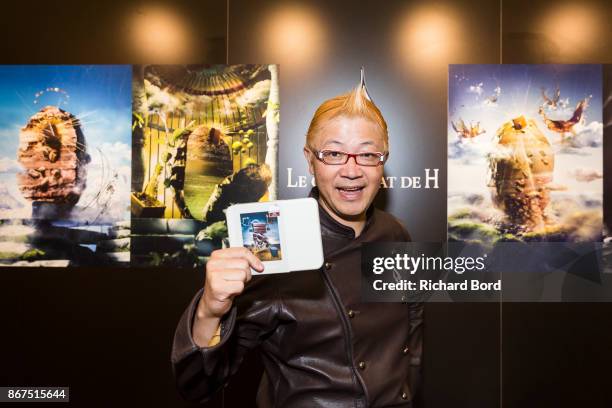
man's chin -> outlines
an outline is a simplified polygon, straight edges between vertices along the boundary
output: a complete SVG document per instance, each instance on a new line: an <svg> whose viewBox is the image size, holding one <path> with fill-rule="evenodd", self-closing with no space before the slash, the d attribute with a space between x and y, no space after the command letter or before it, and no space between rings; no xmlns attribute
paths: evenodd
<svg viewBox="0 0 612 408"><path fill-rule="evenodd" d="M365 206L361 205L359 206L351 206L347 208L346 206L337 207L337 215L343 219L350 221L355 221L363 219L365 214L366 210Z"/></svg>
<svg viewBox="0 0 612 408"><path fill-rule="evenodd" d="M351 222L363 220L369 204L365 197L358 200L344 200L339 197L335 197L332 195L333 199L328 201L324 199L324 201L329 212L333 212L336 217Z"/></svg>

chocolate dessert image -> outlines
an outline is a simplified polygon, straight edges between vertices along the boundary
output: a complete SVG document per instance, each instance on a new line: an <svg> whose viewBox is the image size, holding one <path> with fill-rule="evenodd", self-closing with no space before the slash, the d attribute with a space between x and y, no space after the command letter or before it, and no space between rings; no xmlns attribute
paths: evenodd
<svg viewBox="0 0 612 408"><path fill-rule="evenodd" d="M21 130L19 136L18 160L25 170L18 175L18 185L25 199L35 202L43 202L60 205L73 206L77 203L86 185L87 165L90 159L87 153L85 139L78 120L75 116L68 112L53 106L47 106L32 116Z"/></svg>
<svg viewBox="0 0 612 408"><path fill-rule="evenodd" d="M0 256L0 265L21 266L50 266L54 267L100 265L127 266L130 260L129 190L130 183L131 91L123 85L130 82L131 66L33 66L0 66L0 75L6 80L0 84L0 110L9 113L0 117L0 132L4 137L0 152L0 189L4 198L0 206Z"/></svg>
<svg viewBox="0 0 612 408"><path fill-rule="evenodd" d="M448 154L448 240L491 244L502 241L534 242L582 242L601 241L603 234L603 160L602 69L597 65L451 65L449 69Z"/></svg>

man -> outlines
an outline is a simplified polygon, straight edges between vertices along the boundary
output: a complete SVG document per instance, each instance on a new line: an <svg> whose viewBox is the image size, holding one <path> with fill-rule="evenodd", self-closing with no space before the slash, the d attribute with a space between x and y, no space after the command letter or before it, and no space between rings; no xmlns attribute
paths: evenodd
<svg viewBox="0 0 612 408"><path fill-rule="evenodd" d="M373 241L408 241L411 237L396 219L371 205L379 189L388 150L387 125L378 108L371 102L363 84L352 92L326 101L317 110L309 127L304 154L317 185L310 194L318 200L325 262L321 270L252 277L251 269L261 272L264 265L245 248L228 248L213 252L206 266L206 281L184 314L177 328L173 345L172 360L179 390L185 398L196 401L206 401L236 371L246 352L257 347L261 353L265 371L259 387L257 402L260 407L370 407L411 406L418 380L421 356L422 305L401 303L362 303L360 296L360 269L361 243Z"/></svg>

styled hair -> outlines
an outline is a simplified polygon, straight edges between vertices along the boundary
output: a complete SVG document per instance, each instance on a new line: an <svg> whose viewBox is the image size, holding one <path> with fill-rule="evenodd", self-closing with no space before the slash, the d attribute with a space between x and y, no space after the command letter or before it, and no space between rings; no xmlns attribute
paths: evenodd
<svg viewBox="0 0 612 408"><path fill-rule="evenodd" d="M379 127L383 138L385 150L388 150L388 131L386 122L380 111L377 107L369 98L366 90L364 86L360 85L348 93L334 97L323 102L316 110L309 126L306 137L306 145L310 147L312 141L315 136L325 125L329 121L339 117L345 117L352 118L359 117L371 121Z"/></svg>

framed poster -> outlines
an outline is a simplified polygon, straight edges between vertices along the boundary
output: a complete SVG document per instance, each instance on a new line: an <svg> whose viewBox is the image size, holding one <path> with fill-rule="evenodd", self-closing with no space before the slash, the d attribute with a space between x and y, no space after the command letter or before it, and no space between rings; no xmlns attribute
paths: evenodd
<svg viewBox="0 0 612 408"><path fill-rule="evenodd" d="M52 266L127 265L130 260L129 198L131 149L131 94L130 90L131 66L16 66L0 66L0 137L2 141L0 152L0 189L3 193L0 214L0 264L16 266Z"/></svg>
<svg viewBox="0 0 612 408"><path fill-rule="evenodd" d="M453 241L555 241L570 242L601 241L603 220L603 176L602 67L598 65L450 65L449 70L448 138L448 240Z"/></svg>

